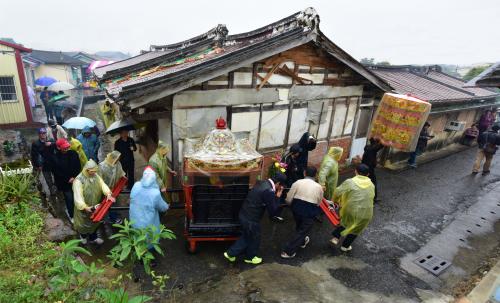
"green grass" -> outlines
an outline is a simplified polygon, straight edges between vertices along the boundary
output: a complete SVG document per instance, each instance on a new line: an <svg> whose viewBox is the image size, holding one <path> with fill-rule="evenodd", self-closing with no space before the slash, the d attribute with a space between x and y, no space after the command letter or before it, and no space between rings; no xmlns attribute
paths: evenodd
<svg viewBox="0 0 500 303"><path fill-rule="evenodd" d="M39 199L34 189L33 177L29 175L16 175L14 176L0 178L0 302L8 302L12 303L23 302L47 302L43 296L45 288L44 281L47 266L52 263L55 257L55 245L45 239L43 230L44 220L44 214L39 207Z"/></svg>

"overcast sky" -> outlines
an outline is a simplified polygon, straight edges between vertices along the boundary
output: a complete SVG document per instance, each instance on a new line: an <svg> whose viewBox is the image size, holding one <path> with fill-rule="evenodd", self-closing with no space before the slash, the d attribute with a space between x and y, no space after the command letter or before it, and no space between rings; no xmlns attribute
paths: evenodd
<svg viewBox="0 0 500 303"><path fill-rule="evenodd" d="M465 64L500 61L500 0L352 0L299 1L295 0L218 0L214 1L190 0L84 0L3 0L0 12L0 37L10 37L30 48L34 49L93 52L103 50L114 50L136 54L142 49L147 49L150 44L167 44L183 40L202 33L220 23L227 26L230 34L248 31L273 22L310 6L316 9L321 19L320 28L335 43L359 60L364 57L374 57L378 61L386 60L394 64L429 64L434 63Z"/></svg>

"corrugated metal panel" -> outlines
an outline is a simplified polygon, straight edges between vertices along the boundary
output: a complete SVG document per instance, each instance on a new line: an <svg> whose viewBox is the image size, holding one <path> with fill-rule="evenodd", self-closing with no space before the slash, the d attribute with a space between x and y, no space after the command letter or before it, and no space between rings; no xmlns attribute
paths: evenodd
<svg viewBox="0 0 500 303"><path fill-rule="evenodd" d="M26 122L27 120L26 114L23 102L12 102L10 103L0 103L0 124L4 124L17 123Z"/></svg>

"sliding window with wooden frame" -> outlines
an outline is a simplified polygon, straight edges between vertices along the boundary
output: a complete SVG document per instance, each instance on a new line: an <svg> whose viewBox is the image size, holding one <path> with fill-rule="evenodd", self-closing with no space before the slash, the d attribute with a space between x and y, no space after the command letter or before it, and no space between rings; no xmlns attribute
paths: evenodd
<svg viewBox="0 0 500 303"><path fill-rule="evenodd" d="M298 142L303 134L308 131L320 140L324 140L349 136L355 133L359 108L360 97L355 96L313 101L284 101L273 103L252 104L232 106L230 111L232 124L231 128L233 132L248 132L249 140L256 149L261 152L268 152L283 149ZM309 102L321 102L315 126L310 120L308 109Z"/></svg>

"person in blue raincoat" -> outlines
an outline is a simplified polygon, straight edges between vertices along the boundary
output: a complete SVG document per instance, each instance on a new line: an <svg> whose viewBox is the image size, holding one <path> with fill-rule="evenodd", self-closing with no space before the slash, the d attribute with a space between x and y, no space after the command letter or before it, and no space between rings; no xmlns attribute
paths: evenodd
<svg viewBox="0 0 500 303"><path fill-rule="evenodd" d="M142 229L151 226L156 227L158 232L160 229L160 212L164 212L168 210L169 206L163 199L156 178L156 172L149 166L147 166L144 171L141 180L135 183L130 194L130 203L129 218L134 228Z"/></svg>
<svg viewBox="0 0 500 303"><path fill-rule="evenodd" d="M78 135L76 139L81 142L85 154L89 160L92 159L97 162L98 162L98 152L100 145L99 139L98 139L96 135L92 133L92 131L90 127L86 127L82 130L81 134Z"/></svg>

